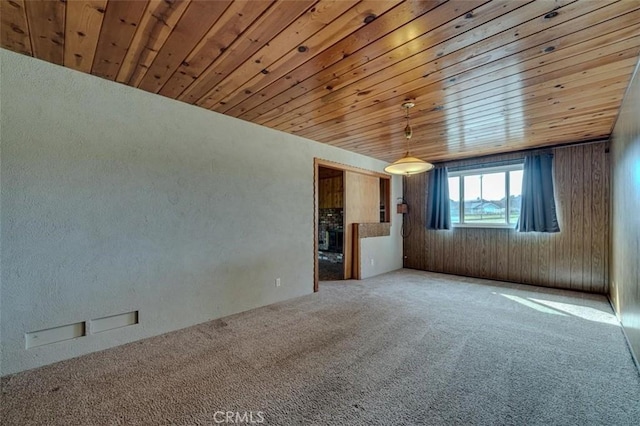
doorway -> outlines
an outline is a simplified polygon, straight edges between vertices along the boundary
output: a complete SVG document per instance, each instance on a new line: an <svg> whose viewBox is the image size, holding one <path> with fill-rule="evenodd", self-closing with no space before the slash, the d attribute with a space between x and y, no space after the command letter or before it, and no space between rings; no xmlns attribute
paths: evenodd
<svg viewBox="0 0 640 426"><path fill-rule="evenodd" d="M317 231L317 268L319 281L344 280L344 263L345 259L344 244L344 170L323 166L318 166L318 173L317 202L318 202L316 227Z"/></svg>
<svg viewBox="0 0 640 426"><path fill-rule="evenodd" d="M319 280L339 280L360 279L362 272L360 236L360 226L389 222L387 233L390 227L390 205L391 181L389 175L356 167L315 158L314 165L314 291L319 291Z"/></svg>

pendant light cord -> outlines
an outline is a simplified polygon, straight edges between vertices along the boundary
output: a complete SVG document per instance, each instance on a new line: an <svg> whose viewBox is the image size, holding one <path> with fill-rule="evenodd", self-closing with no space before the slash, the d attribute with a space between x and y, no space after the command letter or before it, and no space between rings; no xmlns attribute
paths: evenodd
<svg viewBox="0 0 640 426"><path fill-rule="evenodd" d="M411 233L411 219L409 210L409 206L405 198L403 197L400 199L402 200L402 204L406 204L407 206L407 213L403 214L403 219L401 227L401 236L403 239L409 237ZM406 226L405 223L405 219L406 221Z"/></svg>
<svg viewBox="0 0 640 426"><path fill-rule="evenodd" d="M406 109L405 110L406 125L404 130L406 143L406 149L407 157L410 153L410 147L409 143L412 136L412 128L410 124L409 110L411 107L409 103L407 103L402 106Z"/></svg>

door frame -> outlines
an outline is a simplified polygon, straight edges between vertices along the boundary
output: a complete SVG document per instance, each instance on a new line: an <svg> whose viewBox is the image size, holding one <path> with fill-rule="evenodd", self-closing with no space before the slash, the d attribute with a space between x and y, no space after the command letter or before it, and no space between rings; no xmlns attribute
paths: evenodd
<svg viewBox="0 0 640 426"><path fill-rule="evenodd" d="M313 191L314 213L313 237L314 245L313 253L314 259L314 279L313 292L319 292L319 270L318 249L319 245L318 236L319 208L319 168L322 167L343 171L343 226L346 230L347 225L346 220L348 216L347 208L348 204L346 187L347 187L347 172L353 172L366 175L389 179L390 175L383 173L369 170L344 164L315 157L314 160L314 187ZM344 265L350 264L346 260L347 254L353 258L354 251L346 249L346 238L343 242L343 259ZM355 264L352 258L351 265Z"/></svg>

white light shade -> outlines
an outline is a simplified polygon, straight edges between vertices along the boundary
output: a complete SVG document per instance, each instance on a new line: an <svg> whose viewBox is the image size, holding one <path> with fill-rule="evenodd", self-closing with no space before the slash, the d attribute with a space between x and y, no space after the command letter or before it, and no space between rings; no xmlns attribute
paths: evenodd
<svg viewBox="0 0 640 426"><path fill-rule="evenodd" d="M434 168L434 165L418 158L408 155L392 163L384 169L387 173L402 175L409 175L422 173L430 170Z"/></svg>

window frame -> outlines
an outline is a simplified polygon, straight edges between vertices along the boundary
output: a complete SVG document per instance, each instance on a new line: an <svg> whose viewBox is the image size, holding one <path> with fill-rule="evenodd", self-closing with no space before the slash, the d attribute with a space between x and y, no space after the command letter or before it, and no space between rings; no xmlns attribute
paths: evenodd
<svg viewBox="0 0 640 426"><path fill-rule="evenodd" d="M510 172L515 171L524 170L524 160L506 165L468 168L448 172L448 178L453 178L458 177L459 191L460 198L458 202L458 215L460 222L454 222L452 217L451 225L455 228L486 228L509 229L514 229L517 223L509 223L510 201ZM505 173L505 223L484 223L480 222L464 223L464 176L475 176L492 173Z"/></svg>

